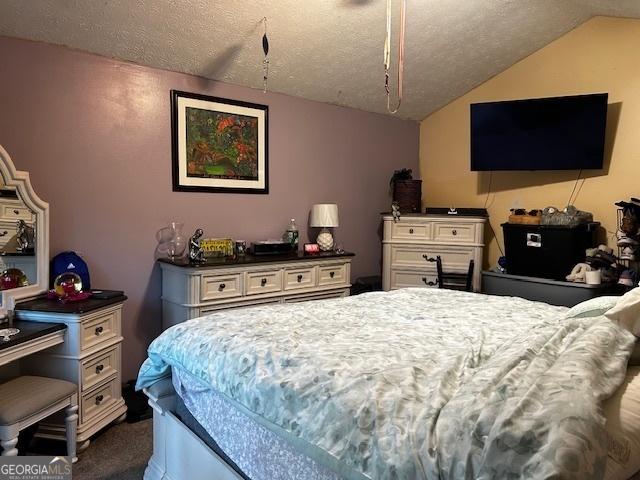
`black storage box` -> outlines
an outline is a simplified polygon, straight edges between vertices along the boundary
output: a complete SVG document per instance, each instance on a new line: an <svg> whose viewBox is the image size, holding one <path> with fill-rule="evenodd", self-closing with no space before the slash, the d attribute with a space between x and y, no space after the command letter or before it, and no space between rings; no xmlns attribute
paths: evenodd
<svg viewBox="0 0 640 480"><path fill-rule="evenodd" d="M596 222L571 227L563 226L514 224L506 223L502 224L505 246L505 253L507 261L507 274L562 280L568 275L576 264L585 261L585 250L597 245L597 229L600 224Z"/></svg>

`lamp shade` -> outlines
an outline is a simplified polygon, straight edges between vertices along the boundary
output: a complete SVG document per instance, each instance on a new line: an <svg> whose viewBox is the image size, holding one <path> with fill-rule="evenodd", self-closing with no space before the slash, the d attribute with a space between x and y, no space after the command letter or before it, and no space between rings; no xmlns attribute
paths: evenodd
<svg viewBox="0 0 640 480"><path fill-rule="evenodd" d="M311 208L310 223L310 227L339 227L338 206L335 204L316 204Z"/></svg>

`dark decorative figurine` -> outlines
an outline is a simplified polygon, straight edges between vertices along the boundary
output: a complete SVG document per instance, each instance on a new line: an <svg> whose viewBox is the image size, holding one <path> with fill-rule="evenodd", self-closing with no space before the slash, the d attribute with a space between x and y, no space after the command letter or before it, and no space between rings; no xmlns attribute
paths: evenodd
<svg viewBox="0 0 640 480"><path fill-rule="evenodd" d="M189 258L192 263L201 263L204 261L203 256L203 251L200 245L200 239L203 234L203 230L199 228L195 230L195 231L189 242Z"/></svg>
<svg viewBox="0 0 640 480"><path fill-rule="evenodd" d="M22 220L18 220L17 225L17 237L18 245L16 249L21 252L32 252L35 247L35 231L33 227L28 225Z"/></svg>

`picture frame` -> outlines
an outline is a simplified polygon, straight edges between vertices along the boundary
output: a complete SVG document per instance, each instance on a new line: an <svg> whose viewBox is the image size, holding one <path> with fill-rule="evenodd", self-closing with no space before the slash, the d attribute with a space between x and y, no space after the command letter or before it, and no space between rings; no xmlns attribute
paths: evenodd
<svg viewBox="0 0 640 480"><path fill-rule="evenodd" d="M262 194L268 194L268 106L264 105L175 90L171 90L172 164L173 191Z"/></svg>

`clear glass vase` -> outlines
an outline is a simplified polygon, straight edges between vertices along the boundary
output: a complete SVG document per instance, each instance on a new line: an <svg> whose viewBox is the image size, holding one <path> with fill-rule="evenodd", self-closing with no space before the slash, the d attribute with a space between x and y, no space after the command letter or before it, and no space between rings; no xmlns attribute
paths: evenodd
<svg viewBox="0 0 640 480"><path fill-rule="evenodd" d="M168 226L162 228L157 232L156 237L158 244L155 253L155 258L168 258L175 259L180 258L184 255L187 245L187 241L182 232L184 224L177 222L170 222Z"/></svg>
<svg viewBox="0 0 640 480"><path fill-rule="evenodd" d="M170 240L168 244L167 254L169 258L181 258L184 254L187 246L187 242L182 232L184 225L183 223L174 222L170 222L168 226L169 231L170 235Z"/></svg>

